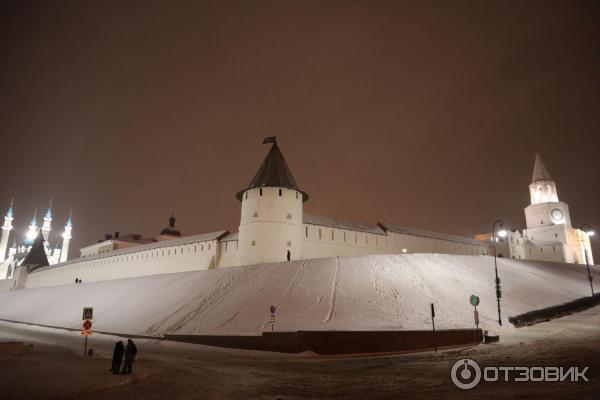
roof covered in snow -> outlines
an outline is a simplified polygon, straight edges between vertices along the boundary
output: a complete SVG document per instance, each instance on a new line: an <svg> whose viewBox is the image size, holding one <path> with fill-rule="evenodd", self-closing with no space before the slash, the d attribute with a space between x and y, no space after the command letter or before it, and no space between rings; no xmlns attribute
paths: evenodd
<svg viewBox="0 0 600 400"><path fill-rule="evenodd" d="M230 233L221 238L220 239L221 242L232 241L237 241L239 238L239 233L235 232L237 233Z"/></svg>
<svg viewBox="0 0 600 400"><path fill-rule="evenodd" d="M387 231L402 234L424 237L434 239L445 240L460 243L476 245L481 245L486 243L481 241L467 237L428 231L418 229L402 227L397 225L386 223L380 223L379 225L383 227Z"/></svg>
<svg viewBox="0 0 600 400"><path fill-rule="evenodd" d="M316 214L303 213L303 223L308 224L337 228L382 235L387 233L377 224L354 221L327 216L316 215Z"/></svg>
<svg viewBox="0 0 600 400"><path fill-rule="evenodd" d="M264 187L279 187L297 190L303 194L303 201L308 200L308 195L299 189L283 155L278 147L277 143L274 143L261 165L248 187L240 191L236 194L236 198L241 201L243 193L250 189Z"/></svg>

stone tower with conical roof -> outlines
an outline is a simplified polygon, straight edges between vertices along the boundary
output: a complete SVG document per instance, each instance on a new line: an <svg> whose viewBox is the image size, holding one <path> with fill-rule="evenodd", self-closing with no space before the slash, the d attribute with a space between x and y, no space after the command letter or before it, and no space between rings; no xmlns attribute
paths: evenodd
<svg viewBox="0 0 600 400"><path fill-rule="evenodd" d="M522 235L517 230L511 234L510 242L511 254L513 258L562 262L584 264L587 255L588 261L593 262L588 234L572 227L568 204L559 200L556 185L543 162L540 155L536 154L531 185L529 185L531 204L525 208L525 213L527 229L523 230Z"/></svg>
<svg viewBox="0 0 600 400"><path fill-rule="evenodd" d="M534 228L558 225L564 225L570 228L571 224L568 205L559 201L556 186L542 160L540 154L536 154L532 181L529 187L531 200L531 204L525 210L527 228Z"/></svg>
<svg viewBox="0 0 600 400"><path fill-rule="evenodd" d="M235 197L242 202L238 244L238 263L244 265L268 262L277 262L289 259L299 259L302 253L303 235L303 202L308 200L308 195L299 189L292 174L274 137L265 139L264 143L273 143L271 148L248 187L238 192Z"/></svg>

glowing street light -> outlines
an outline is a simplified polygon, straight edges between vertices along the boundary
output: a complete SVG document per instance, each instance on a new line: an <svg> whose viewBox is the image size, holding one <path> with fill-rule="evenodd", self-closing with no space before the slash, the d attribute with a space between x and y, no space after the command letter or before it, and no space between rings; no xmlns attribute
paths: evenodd
<svg viewBox="0 0 600 400"><path fill-rule="evenodd" d="M587 250L585 246L585 241L584 243L583 237L581 237L581 241L584 253L586 264L588 276L588 278L590 285L592 296L594 296L593 280L593 278L591 275L589 263ZM589 224L583 224L579 229L584 232L590 237L594 236L594 232Z"/></svg>
<svg viewBox="0 0 600 400"><path fill-rule="evenodd" d="M504 228L504 223L500 220L496 220L493 225L492 235L493 249L494 255L495 277L495 283L497 303L498 313L498 321L499 325L502 325L500 300L502 296L501 290L500 279L498 276L497 261L497 257L496 244L498 241L496 234L496 225L499 225L499 229L497 235L503 238L507 236L507 232Z"/></svg>

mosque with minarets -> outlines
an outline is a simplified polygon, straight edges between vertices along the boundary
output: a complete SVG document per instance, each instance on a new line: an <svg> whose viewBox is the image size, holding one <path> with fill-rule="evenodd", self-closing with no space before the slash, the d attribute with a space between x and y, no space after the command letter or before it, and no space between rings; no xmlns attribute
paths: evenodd
<svg viewBox="0 0 600 400"><path fill-rule="evenodd" d="M52 207L52 199L43 219L42 227L38 227L37 209L33 212L33 217L23 238L18 235L11 234L14 228L13 223L15 218L14 211L14 199L10 205L4 217L4 222L0 239L0 278L10 278L15 270L30 254L34 244L39 241L45 257L43 262L52 265L67 261L70 241L72 237L72 218L69 212L64 229L61 233L59 238L52 243L50 237L52 229L53 214ZM12 246L8 246L12 238Z"/></svg>
<svg viewBox="0 0 600 400"><path fill-rule="evenodd" d="M102 240L82 248L76 258L68 257L73 222L69 214L61 239L52 245L50 240L52 206L45 215L42 227L38 228L35 214L25 236L20 242L11 234L14 213L12 203L7 211L0 241L0 291L127 278L150 275L232 267L264 263L283 263L293 260L385 254L403 254L426 253L455 254L479 257L493 255L493 242L490 237L465 237L404 227L397 224L385 222L369 223L304 212L304 203L309 200L309 195L298 186L275 138L270 136L262 142L271 146L249 185L234 195L241 205L239 232L219 231L185 236L175 227L176 219L172 215L166 227L153 237L132 234L122 235L117 232L106 234ZM527 229L510 231L505 238L495 237L498 256L519 260L539 260L578 264L593 263L589 239L592 233L572 228L568 205L558 200L556 186L538 154L535 161L533 179L530 187L531 203L525 210ZM12 247L7 247L13 237Z"/></svg>

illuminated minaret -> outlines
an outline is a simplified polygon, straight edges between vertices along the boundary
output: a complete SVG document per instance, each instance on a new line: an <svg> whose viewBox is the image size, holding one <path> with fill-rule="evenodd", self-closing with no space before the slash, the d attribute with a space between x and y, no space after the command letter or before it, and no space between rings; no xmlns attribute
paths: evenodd
<svg viewBox="0 0 600 400"><path fill-rule="evenodd" d="M26 236L26 241L25 239L26 244L31 245L37 236L38 229L37 226L37 208L34 212L34 215L28 229Z"/></svg>
<svg viewBox="0 0 600 400"><path fill-rule="evenodd" d="M49 234L51 230L52 214L52 200L51 198L49 207L43 219L42 233L45 241L47 242L49 237Z"/></svg>
<svg viewBox="0 0 600 400"><path fill-rule="evenodd" d="M10 232L13 228L12 224L13 218L13 200L11 200L10 206L4 218L4 224L2 227L2 235L0 239L0 262L4 261L6 257L7 248Z"/></svg>
<svg viewBox="0 0 600 400"><path fill-rule="evenodd" d="M63 234L63 243L60 255L60 259L59 262L63 262L67 261L70 239L71 239L72 223L71 212L70 212L65 228L65 230Z"/></svg>

